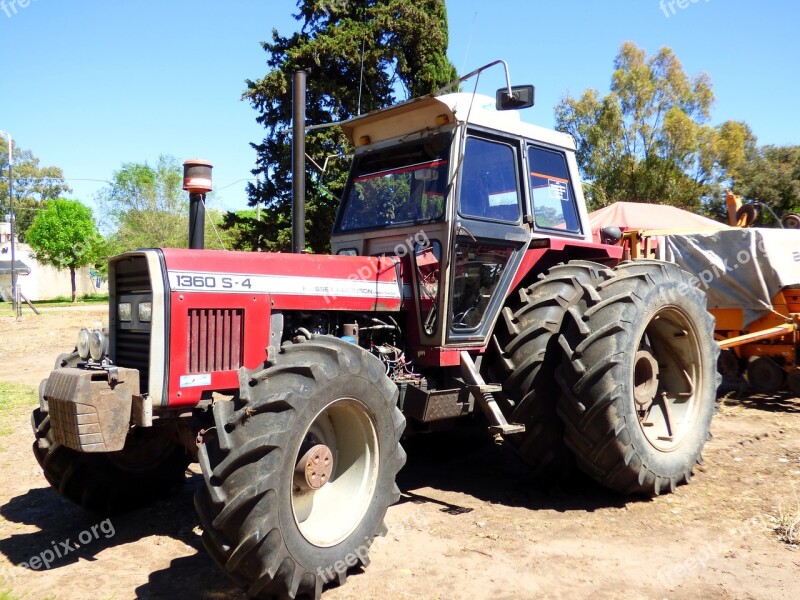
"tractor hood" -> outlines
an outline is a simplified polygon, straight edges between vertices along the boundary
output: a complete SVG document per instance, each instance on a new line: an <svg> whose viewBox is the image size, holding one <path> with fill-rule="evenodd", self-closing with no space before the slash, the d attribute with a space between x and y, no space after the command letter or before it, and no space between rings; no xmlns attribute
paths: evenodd
<svg viewBox="0 0 800 600"><path fill-rule="evenodd" d="M396 311L400 309L403 290L400 261L392 257L359 257L298 254L163 249L168 290L173 293L243 294L257 296L270 295L273 309Z"/></svg>

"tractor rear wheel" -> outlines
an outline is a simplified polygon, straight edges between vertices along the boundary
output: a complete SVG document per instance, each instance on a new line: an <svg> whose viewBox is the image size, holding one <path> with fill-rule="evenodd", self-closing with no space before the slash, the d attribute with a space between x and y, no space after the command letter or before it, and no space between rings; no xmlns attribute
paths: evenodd
<svg viewBox="0 0 800 600"><path fill-rule="evenodd" d="M674 264L651 261L622 263L615 271L615 277L601 284L586 298L586 310L570 309L567 325L560 341L567 357L557 375L562 391L559 412L566 425L566 442L575 454L582 470L604 485L619 492L653 495L674 490L678 485L689 481L695 464L701 461L701 452L709 435L710 422L714 411L717 382L716 368L719 349L714 340L714 319L706 310L706 299L703 293L691 284L690 276Z"/></svg>
<svg viewBox="0 0 800 600"><path fill-rule="evenodd" d="M183 484L189 459L184 448L152 429L136 429L130 432L123 451L108 453L81 453L64 446L54 441L48 414L36 408L32 415L32 423L36 437L33 447L34 454L47 480L60 495L88 510L102 514L114 514L140 508L166 496L176 488Z"/></svg>
<svg viewBox="0 0 800 600"><path fill-rule="evenodd" d="M319 598L324 584L345 581L348 568L368 564L368 551L375 537L387 532L383 522L388 506L400 499L395 477L405 462L405 454L399 443L406 421L396 406L399 389L386 377L384 366L377 358L353 344L328 336L313 336L311 340L284 344L279 355L261 370L243 373L239 400L215 403L213 411L215 427L206 433L198 455L206 485L196 493L195 502L204 530L202 541L219 566L253 598Z"/></svg>
<svg viewBox="0 0 800 600"><path fill-rule="evenodd" d="M537 282L513 295L503 310L493 337L493 354L487 357L492 381L503 382L503 405L509 422L525 424L525 433L508 436L509 443L524 461L531 466L535 475L545 479L556 479L565 475L571 470L573 459L563 440L564 427L557 414L558 387L554 378L554 372L560 361L561 355L557 340L566 311L580 302L584 295L584 285L595 286L614 275L612 271L603 265L584 261L576 261L556 266L540 276Z"/></svg>

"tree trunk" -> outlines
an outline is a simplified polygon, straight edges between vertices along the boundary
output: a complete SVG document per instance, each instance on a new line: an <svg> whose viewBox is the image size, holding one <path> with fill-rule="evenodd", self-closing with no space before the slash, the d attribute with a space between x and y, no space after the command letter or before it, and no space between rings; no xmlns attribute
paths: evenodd
<svg viewBox="0 0 800 600"><path fill-rule="evenodd" d="M71 285L72 299L72 303L76 303L76 271L75 267L70 267Z"/></svg>

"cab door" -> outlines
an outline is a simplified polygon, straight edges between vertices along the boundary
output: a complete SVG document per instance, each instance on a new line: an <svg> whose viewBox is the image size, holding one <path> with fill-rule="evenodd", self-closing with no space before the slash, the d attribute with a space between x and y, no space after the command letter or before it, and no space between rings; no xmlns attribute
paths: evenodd
<svg viewBox="0 0 800 600"><path fill-rule="evenodd" d="M524 188L522 184L523 146L518 140L472 130L468 132L463 147L463 158L458 179L458 194L450 259L451 271L448 304L447 344L461 345L486 343L505 300L510 285L524 256L530 238L529 227L524 221Z"/></svg>

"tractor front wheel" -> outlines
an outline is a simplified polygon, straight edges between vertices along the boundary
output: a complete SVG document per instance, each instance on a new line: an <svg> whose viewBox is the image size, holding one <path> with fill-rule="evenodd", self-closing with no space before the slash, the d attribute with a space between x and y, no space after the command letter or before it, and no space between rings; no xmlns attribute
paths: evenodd
<svg viewBox="0 0 800 600"><path fill-rule="evenodd" d="M382 363L362 348L335 338L315 335L311 340L284 344L279 355L262 370L244 373L239 399L214 404L215 427L205 433L198 459L205 478L205 487L196 493L195 503L203 525L203 542L213 558L252 598L319 598L325 583L344 583L349 568L368 565L368 552L375 537L386 532L383 520L388 507L400 498L394 478L406 459L399 442L406 423L396 406L398 389L386 376Z"/></svg>
<svg viewBox="0 0 800 600"><path fill-rule="evenodd" d="M123 450L109 453L82 453L63 446L54 440L49 415L36 408L31 417L36 439L32 448L47 480L60 495L88 510L102 514L115 514L143 507L164 497L183 484L189 459L185 449L154 429L134 429L129 433Z"/></svg>

